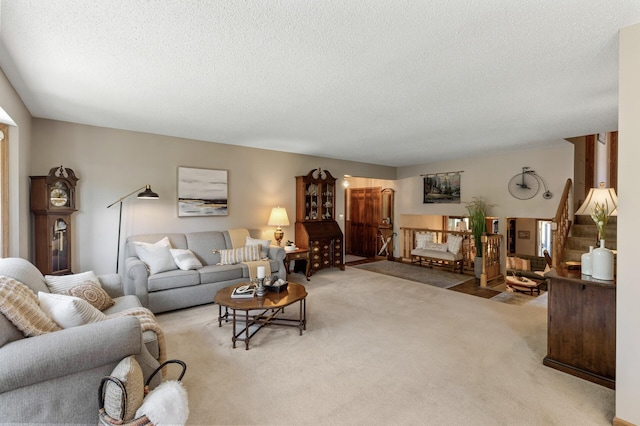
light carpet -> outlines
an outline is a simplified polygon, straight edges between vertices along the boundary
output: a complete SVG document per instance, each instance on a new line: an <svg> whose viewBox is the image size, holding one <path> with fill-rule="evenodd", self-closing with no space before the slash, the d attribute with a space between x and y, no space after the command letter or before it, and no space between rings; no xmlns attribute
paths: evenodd
<svg viewBox="0 0 640 426"><path fill-rule="evenodd" d="M462 283L472 278L463 274L456 273L400 262L384 260L375 262L352 266L352 267L368 271L414 281L441 288L449 288Z"/></svg>
<svg viewBox="0 0 640 426"><path fill-rule="evenodd" d="M365 257L348 254L345 256L344 262L346 263L360 261L368 259Z"/></svg>
<svg viewBox="0 0 640 426"><path fill-rule="evenodd" d="M291 274L291 280L305 285L309 294L307 301L308 326L302 337L295 328L267 327L255 336L248 351L241 347L232 350L230 324L217 327L218 305L209 305L157 315L165 331L169 358L183 359L189 366L183 382L189 393L190 413L189 424L214 425L250 425L254 424L297 425L610 425L614 414L614 391L541 365L546 352L546 309L515 306L353 268L321 270L307 283L301 274Z"/></svg>

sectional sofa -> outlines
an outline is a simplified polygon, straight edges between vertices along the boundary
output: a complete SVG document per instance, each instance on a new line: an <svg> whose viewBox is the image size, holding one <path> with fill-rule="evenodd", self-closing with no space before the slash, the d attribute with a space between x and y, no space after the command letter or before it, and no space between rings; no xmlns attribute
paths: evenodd
<svg viewBox="0 0 640 426"><path fill-rule="evenodd" d="M223 230L186 233L149 234L129 236L126 241L123 279L126 294L136 295L144 306L156 313L210 303L219 289L235 284L250 281L248 264L230 261L228 256L236 250L241 250L249 242L255 244L260 243L261 253L260 259L267 259L272 274L286 280L286 272L284 266L285 252L283 248L269 245L269 241L252 238L249 231L245 229ZM183 255L187 249L196 257L183 269L169 260L165 267L154 265L158 259L149 259L145 262L139 257L140 243L147 249L156 250L155 245L163 245L162 241L170 243L169 249L175 255L177 249ZM167 257L166 250L158 249L157 257Z"/></svg>

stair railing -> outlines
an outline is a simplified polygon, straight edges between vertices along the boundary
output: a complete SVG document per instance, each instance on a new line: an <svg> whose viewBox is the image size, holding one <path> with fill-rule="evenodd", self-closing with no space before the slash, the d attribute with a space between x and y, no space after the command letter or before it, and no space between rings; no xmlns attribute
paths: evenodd
<svg viewBox="0 0 640 426"><path fill-rule="evenodd" d="M572 222L569 215L570 209L569 201L572 185L572 180L569 178L566 183L560 200L556 214L552 221L552 267L555 268L561 263L564 257L564 252Z"/></svg>

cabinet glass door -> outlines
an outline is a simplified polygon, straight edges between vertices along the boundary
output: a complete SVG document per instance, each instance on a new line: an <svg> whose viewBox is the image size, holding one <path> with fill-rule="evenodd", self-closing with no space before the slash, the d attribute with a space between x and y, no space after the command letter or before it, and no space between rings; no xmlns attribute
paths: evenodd
<svg viewBox="0 0 640 426"><path fill-rule="evenodd" d="M68 224L61 218L57 218L53 224L52 228L51 243L52 272L55 272L69 269L68 244L68 229L67 231Z"/></svg>
<svg viewBox="0 0 640 426"><path fill-rule="evenodd" d="M324 187L322 195L322 206L323 208L322 219L327 220L334 220L333 215L334 208L335 190L334 185L326 183Z"/></svg>

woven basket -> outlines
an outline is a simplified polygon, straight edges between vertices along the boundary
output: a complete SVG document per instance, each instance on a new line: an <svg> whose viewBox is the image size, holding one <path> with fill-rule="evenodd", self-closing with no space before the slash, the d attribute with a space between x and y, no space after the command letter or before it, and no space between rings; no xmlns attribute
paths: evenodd
<svg viewBox="0 0 640 426"><path fill-rule="evenodd" d="M122 391L120 404L121 408L120 412L124 414L126 411L126 400L127 402L126 388L120 379L112 376L106 376L102 378L99 388L99 424L106 426L114 425L133 426L154 426L154 424L150 421L146 415L138 418L127 421L111 417L105 410L105 387L107 382L111 382L117 385ZM149 377L145 382L144 391L145 396L150 392L149 385L154 376L164 367L169 364L177 364L181 366L182 370L177 381L181 381L186 371L186 365L183 361L177 360L168 360L158 367Z"/></svg>

